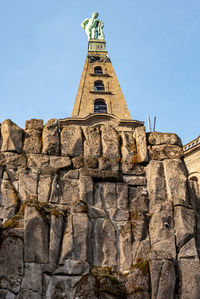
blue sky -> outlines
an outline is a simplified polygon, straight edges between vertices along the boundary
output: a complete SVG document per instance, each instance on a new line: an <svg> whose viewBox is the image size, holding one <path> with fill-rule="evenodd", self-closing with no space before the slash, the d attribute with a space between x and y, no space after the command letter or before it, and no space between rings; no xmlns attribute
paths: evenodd
<svg viewBox="0 0 200 299"><path fill-rule="evenodd" d="M61 118L70 117L78 86L87 52L87 37L80 25L83 19L91 16L92 11L97 11L105 26L104 30L109 54L133 119L147 122L147 115L156 116L157 120L156 130L164 132L176 132L182 139L183 143L189 142L200 134L199 124L200 88L200 0L100 0L102 1L80 0L76 1L58 0L0 0L0 122L9 118L23 128L25 120L32 118L43 118L45 123L49 118Z"/></svg>

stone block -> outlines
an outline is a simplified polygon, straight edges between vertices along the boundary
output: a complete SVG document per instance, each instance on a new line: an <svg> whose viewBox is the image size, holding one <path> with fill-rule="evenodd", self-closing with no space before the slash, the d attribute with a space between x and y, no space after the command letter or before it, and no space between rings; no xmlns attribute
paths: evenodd
<svg viewBox="0 0 200 299"><path fill-rule="evenodd" d="M124 182L129 185L136 186L146 186L147 182L145 177L143 176L137 176L127 175L123 175Z"/></svg>
<svg viewBox="0 0 200 299"><path fill-rule="evenodd" d="M48 262L48 241L49 231L47 221L48 220L43 217L40 214L34 206L29 206L27 205L25 209L24 220L24 258L25 262L30 263L39 263L39 264Z"/></svg>
<svg viewBox="0 0 200 299"><path fill-rule="evenodd" d="M156 161L152 160L145 169L146 173L147 181L147 188L149 196L149 198L152 204L157 202L166 200L167 199L166 188L166 184L165 180L164 171L163 162L159 161Z"/></svg>
<svg viewBox="0 0 200 299"><path fill-rule="evenodd" d="M169 259L174 260L176 257L175 236L173 218L173 207L171 202L165 202L165 203L154 205L151 211L151 216L149 224L149 233L151 245L151 259Z"/></svg>
<svg viewBox="0 0 200 299"><path fill-rule="evenodd" d="M70 259L66 259L64 263L65 264L61 266L56 269L55 274L60 275L84 275L89 274L91 266L90 265L87 261L74 260Z"/></svg>
<svg viewBox="0 0 200 299"><path fill-rule="evenodd" d="M182 247L190 238L194 236L195 230L195 212L191 209L189 209L185 207L180 206L176 206L174 209L174 228L176 236L176 244L178 248Z"/></svg>
<svg viewBox="0 0 200 299"><path fill-rule="evenodd" d="M46 124L44 127L42 134L42 142L43 146L42 149L42 153L50 155L55 155L55 156L60 154L60 141L59 128L59 124L57 119L50 119Z"/></svg>
<svg viewBox="0 0 200 299"><path fill-rule="evenodd" d="M177 146L182 147L182 143L180 139L176 134L170 133L152 132L148 133L147 132L147 136L148 144L153 145L159 145L163 144L168 145L179 145Z"/></svg>
<svg viewBox="0 0 200 299"><path fill-rule="evenodd" d="M131 132L123 132L121 133L121 137L122 143L121 148L122 162L125 163L129 163L133 164L132 157L133 159L133 155L137 154L136 142L134 138L133 137L133 133Z"/></svg>
<svg viewBox="0 0 200 299"><path fill-rule="evenodd" d="M153 146L149 146L149 157L153 160L157 160L161 161L165 159L178 159L182 157L183 157L183 148L176 145L157 145Z"/></svg>
<svg viewBox="0 0 200 299"><path fill-rule="evenodd" d="M27 156L28 160L27 165L29 168L47 168L49 166L50 158L48 155L32 154L28 154Z"/></svg>
<svg viewBox="0 0 200 299"><path fill-rule="evenodd" d="M50 157L50 165L49 163L50 168L54 169L55 170L63 168L66 168L67 169L71 167L71 159L68 157L51 156Z"/></svg>
<svg viewBox="0 0 200 299"><path fill-rule="evenodd" d="M0 250L0 277L7 277L7 279L22 276L24 271L23 264L23 242L20 237L12 236L8 236L2 240Z"/></svg>
<svg viewBox="0 0 200 299"><path fill-rule="evenodd" d="M183 245L180 250L178 255L178 259L187 258L197 258L198 256L197 250L196 248L195 239L193 238L191 238L188 242Z"/></svg>
<svg viewBox="0 0 200 299"><path fill-rule="evenodd" d="M187 201L188 201L187 180L187 171L185 165L181 160L177 159L172 159L170 160L165 160L163 161L165 177L166 179L166 187L168 199L172 200L177 199L181 199Z"/></svg>
<svg viewBox="0 0 200 299"><path fill-rule="evenodd" d="M6 167L7 168L11 169L20 168L25 168L27 165L27 159L26 155L22 154L19 154L8 152L4 153L3 154L3 163Z"/></svg>
<svg viewBox="0 0 200 299"><path fill-rule="evenodd" d="M13 184L8 180L2 179L4 180L0 180L0 191L1 189L0 200L1 205L0 208L0 218L3 219L8 219L12 218L15 214L15 212L16 208L19 203L20 200L17 193L15 188Z"/></svg>
<svg viewBox="0 0 200 299"><path fill-rule="evenodd" d="M172 261L168 260L154 260L150 262L150 267L151 285L152 289L151 298L166 299L170 299L174 298L175 285L176 281L176 277L174 264ZM187 297L190 298L194 298L192 297Z"/></svg>
<svg viewBox="0 0 200 299"><path fill-rule="evenodd" d="M84 159L81 157L76 157L72 158L72 160L73 168L77 169L85 167L84 166Z"/></svg>
<svg viewBox="0 0 200 299"><path fill-rule="evenodd" d="M133 260L132 250L132 246L133 240L131 223L122 221L124 222L118 223L117 222L119 239L120 257L120 265L119 267L122 272L129 270L132 264Z"/></svg>
<svg viewBox="0 0 200 299"><path fill-rule="evenodd" d="M191 259L185 258L179 260L178 262L178 266L180 281L179 285L180 289L179 290L179 295L181 299L185 299L190 298L198 299L199 298L200 290L200 267L199 258L196 257Z"/></svg>
<svg viewBox="0 0 200 299"><path fill-rule="evenodd" d="M137 155L132 158L132 162L134 163L135 162L137 163L146 162L148 161L147 144L146 136L145 127L136 127L133 136L136 141Z"/></svg>
<svg viewBox="0 0 200 299"><path fill-rule="evenodd" d="M71 126L64 127L61 132L61 155L64 156L68 156L73 157L82 156L83 152L83 148L82 131L80 127L79 126L75 126L69 125Z"/></svg>
<svg viewBox="0 0 200 299"><path fill-rule="evenodd" d="M46 202L46 204L49 200L50 195L51 191L52 177L47 175L42 175L39 177L38 186L38 201L41 202Z"/></svg>
<svg viewBox="0 0 200 299"><path fill-rule="evenodd" d="M33 129L29 130L25 130L24 135L24 141L23 148L23 152L27 153L40 154L42 149L42 134L40 130L36 130Z"/></svg>
<svg viewBox="0 0 200 299"><path fill-rule="evenodd" d="M105 125L101 127L102 146L103 153L102 151L103 158L104 157L110 159L118 159L119 161L120 157L119 144L120 137L115 129L110 126L107 126Z"/></svg>
<svg viewBox="0 0 200 299"><path fill-rule="evenodd" d="M79 187L78 180L70 179L64 179L66 180L61 180L59 184L60 194L59 198L60 200L60 204L66 205L69 206L74 202L77 202L75 201L79 200Z"/></svg>
<svg viewBox="0 0 200 299"><path fill-rule="evenodd" d="M55 264L57 264L60 252L60 247L62 239L63 229L63 216L61 215L56 215L52 214L51 217L50 231L49 250L49 262Z"/></svg>
<svg viewBox="0 0 200 299"><path fill-rule="evenodd" d="M141 260L133 265L131 270L127 276L126 285L125 283L126 292L127 294L136 293L143 293L148 292L150 287L149 274L149 266L147 261L143 261Z"/></svg>
<svg viewBox="0 0 200 299"><path fill-rule="evenodd" d="M99 127L88 126L83 128L83 132L85 137L84 144L84 157L89 157L87 158L96 157L100 157L101 155L101 143L100 132Z"/></svg>
<svg viewBox="0 0 200 299"><path fill-rule="evenodd" d="M19 176L19 192L20 198L23 202L27 200L34 199L36 200L37 198L37 183L38 175L36 174L28 174L20 173Z"/></svg>
<svg viewBox="0 0 200 299"><path fill-rule="evenodd" d="M84 161L84 166L88 168L97 168L98 166L98 159L96 158L85 158Z"/></svg>
<svg viewBox="0 0 200 299"><path fill-rule="evenodd" d="M25 130L37 130L42 131L43 127L43 120L41 119L30 119L29 121L28 119L25 123Z"/></svg>
<svg viewBox="0 0 200 299"><path fill-rule="evenodd" d="M81 278L81 280L77 283L76 292L74 298L80 298L95 299L99 299L98 288L98 282L97 278L93 275L86 275Z"/></svg>
<svg viewBox="0 0 200 299"><path fill-rule="evenodd" d="M42 265L33 263L26 263L25 266L25 271L23 279L21 288L24 290L30 290L37 293L42 294Z"/></svg>
<svg viewBox="0 0 200 299"><path fill-rule="evenodd" d="M22 152L22 144L23 130L10 120L6 120L2 123L1 128L2 143L1 150L2 152L6 152L8 151L20 153Z"/></svg>

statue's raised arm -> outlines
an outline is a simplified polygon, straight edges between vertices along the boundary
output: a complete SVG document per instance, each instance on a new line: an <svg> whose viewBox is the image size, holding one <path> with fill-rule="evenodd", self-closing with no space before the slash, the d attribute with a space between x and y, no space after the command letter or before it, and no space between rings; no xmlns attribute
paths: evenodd
<svg viewBox="0 0 200 299"><path fill-rule="evenodd" d="M104 24L103 23L101 20L97 19L98 18L98 14L99 13L95 12L92 14L92 18L88 18L84 20L81 24L81 26L85 31L88 37L88 40L92 39L96 39L103 40L105 39L103 31Z"/></svg>

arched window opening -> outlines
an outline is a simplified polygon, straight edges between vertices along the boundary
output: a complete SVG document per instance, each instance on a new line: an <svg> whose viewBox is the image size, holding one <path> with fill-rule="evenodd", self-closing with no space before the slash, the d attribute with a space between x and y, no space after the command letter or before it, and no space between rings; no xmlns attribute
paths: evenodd
<svg viewBox="0 0 200 299"><path fill-rule="evenodd" d="M104 100L102 99L96 99L94 102L94 113L107 113L107 106Z"/></svg>
<svg viewBox="0 0 200 299"><path fill-rule="evenodd" d="M96 81L94 83L94 91L104 91L105 89L103 82L100 80Z"/></svg>
<svg viewBox="0 0 200 299"><path fill-rule="evenodd" d="M100 66L96 66L94 69L94 74L103 74L102 67Z"/></svg>

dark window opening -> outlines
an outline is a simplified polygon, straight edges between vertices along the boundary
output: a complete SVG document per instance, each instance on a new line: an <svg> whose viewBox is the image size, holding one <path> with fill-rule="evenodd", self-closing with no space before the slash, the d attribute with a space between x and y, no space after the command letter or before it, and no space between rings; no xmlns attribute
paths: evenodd
<svg viewBox="0 0 200 299"><path fill-rule="evenodd" d="M98 99L94 101L94 113L107 113L107 106L104 100L102 99Z"/></svg>
<svg viewBox="0 0 200 299"><path fill-rule="evenodd" d="M94 91L104 91L105 89L103 82L99 80L100 81L95 81L94 84Z"/></svg>
<svg viewBox="0 0 200 299"><path fill-rule="evenodd" d="M94 74L103 74L102 67L98 66L97 65L94 69Z"/></svg>

